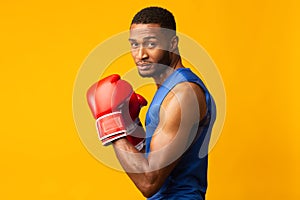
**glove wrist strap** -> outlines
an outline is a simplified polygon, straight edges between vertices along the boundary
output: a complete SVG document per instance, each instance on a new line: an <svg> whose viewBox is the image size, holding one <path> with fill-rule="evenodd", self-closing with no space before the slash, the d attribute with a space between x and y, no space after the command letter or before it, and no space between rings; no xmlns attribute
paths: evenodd
<svg viewBox="0 0 300 200"><path fill-rule="evenodd" d="M110 144L113 141L122 137L126 137L126 129L125 125L121 112L114 112L102 116L97 119L96 122L96 130L97 128L99 138L105 146Z"/></svg>

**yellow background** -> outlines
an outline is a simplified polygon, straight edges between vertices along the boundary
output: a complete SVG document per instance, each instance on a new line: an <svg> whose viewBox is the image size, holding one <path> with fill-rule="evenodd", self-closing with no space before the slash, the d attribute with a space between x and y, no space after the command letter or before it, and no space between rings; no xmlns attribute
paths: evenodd
<svg viewBox="0 0 300 200"><path fill-rule="evenodd" d="M283 199L294 200L300 199L300 155L300 130L299 126L300 112L299 101L300 72L299 49L300 43L299 0L276 1L266 0L241 1L235 0L222 0L198 1L194 0L174 1L97 1L46 1L1 1L0 6L0 43L1 47L0 62L1 119L0 162L0 199L144 199L124 173L113 170L102 165L86 151L78 136L73 119L72 106L73 85L78 71L83 61L95 46L114 34L128 29L130 21L134 14L143 7L151 5L160 5L171 10L176 18L179 31L192 37L206 49L217 64L224 81L227 97L227 115L222 135L210 155L209 174L208 200L250 200L254 199L271 200Z"/></svg>

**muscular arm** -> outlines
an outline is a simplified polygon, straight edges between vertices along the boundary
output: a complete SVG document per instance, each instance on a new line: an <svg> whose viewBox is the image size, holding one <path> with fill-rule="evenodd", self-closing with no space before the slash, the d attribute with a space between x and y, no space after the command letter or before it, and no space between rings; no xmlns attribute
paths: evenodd
<svg viewBox="0 0 300 200"><path fill-rule="evenodd" d="M144 156L144 154L140 153L125 139L120 139L114 142L113 146L116 154L121 164L128 175L145 197L149 197L156 193L169 175L180 159L180 157L192 142L195 135L191 133L192 126L197 125L202 118L199 116L204 116L205 112L205 97L203 91L196 85L192 83L181 83L176 86L166 97L162 104L159 115L160 121L158 126L152 138L150 146L151 151L147 160Z"/></svg>

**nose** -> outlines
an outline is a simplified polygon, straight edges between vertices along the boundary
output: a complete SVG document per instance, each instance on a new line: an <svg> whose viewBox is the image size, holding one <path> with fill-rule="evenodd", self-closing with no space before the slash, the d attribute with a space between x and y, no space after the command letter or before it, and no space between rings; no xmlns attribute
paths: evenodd
<svg viewBox="0 0 300 200"><path fill-rule="evenodd" d="M137 54L137 58L141 60L147 59L148 57L147 50L143 47L141 46L138 50Z"/></svg>

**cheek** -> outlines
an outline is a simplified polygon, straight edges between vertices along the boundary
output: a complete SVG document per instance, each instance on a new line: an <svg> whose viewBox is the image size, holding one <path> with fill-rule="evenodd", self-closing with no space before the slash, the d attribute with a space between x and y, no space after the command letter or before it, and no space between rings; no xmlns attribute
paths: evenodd
<svg viewBox="0 0 300 200"><path fill-rule="evenodd" d="M166 55L166 51L165 51L161 49L157 49L155 50L149 51L149 53L148 54L150 59L155 62L159 63L160 61L165 59Z"/></svg>
<svg viewBox="0 0 300 200"><path fill-rule="evenodd" d="M134 60L136 60L137 55L137 51L131 51L131 55Z"/></svg>
<svg viewBox="0 0 300 200"><path fill-rule="evenodd" d="M135 53L132 51L130 52L132 57L135 58Z"/></svg>

